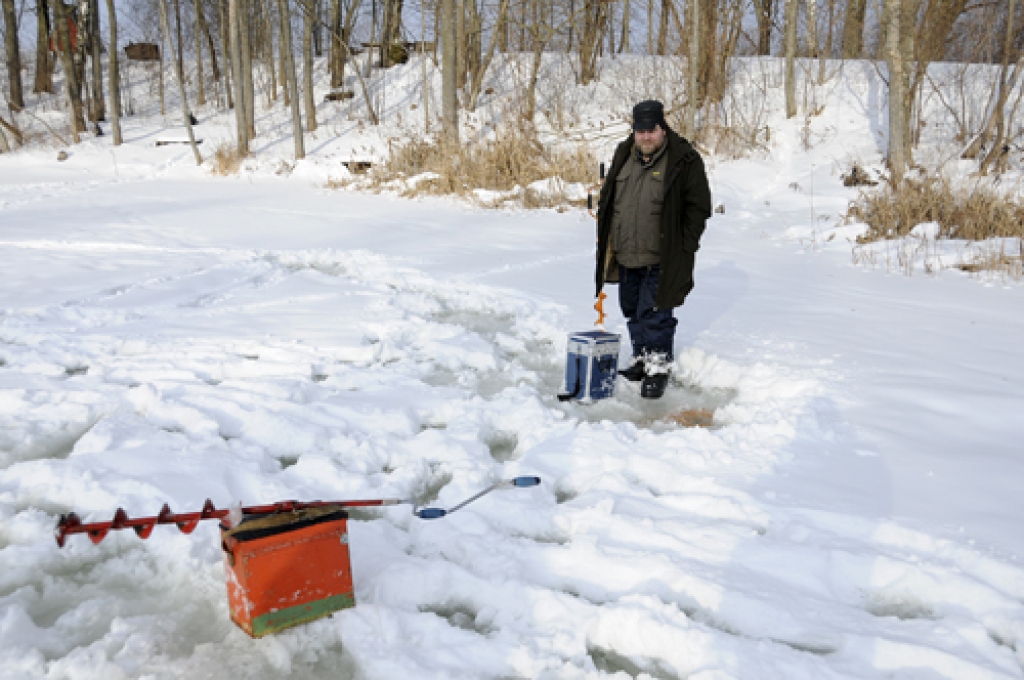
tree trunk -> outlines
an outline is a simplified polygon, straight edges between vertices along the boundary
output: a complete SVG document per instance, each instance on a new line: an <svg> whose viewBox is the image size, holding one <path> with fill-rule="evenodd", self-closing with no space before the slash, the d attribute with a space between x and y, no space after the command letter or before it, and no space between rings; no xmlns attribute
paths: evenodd
<svg viewBox="0 0 1024 680"><path fill-rule="evenodd" d="M201 0L193 0L195 12L194 38L195 46L197 70L197 84L198 88L197 97L197 106L203 106L206 104L206 99L204 81L202 47L202 22L200 18L202 12L201 7Z"/></svg>
<svg viewBox="0 0 1024 680"><path fill-rule="evenodd" d="M50 13L46 0L36 0L37 26L36 65L33 93L53 93L53 77L54 64L50 54L49 43L51 30Z"/></svg>
<svg viewBox="0 0 1024 680"><path fill-rule="evenodd" d="M310 132L315 131L318 127L314 94L313 75L313 30L315 16L309 11L303 11L303 77L304 83L303 87L306 118L306 129Z"/></svg>
<svg viewBox="0 0 1024 680"><path fill-rule="evenodd" d="M455 40L456 32L455 0L440 0L442 7L442 68L442 122L443 134L447 142L454 145L459 143L458 109L457 92L457 57Z"/></svg>
<svg viewBox="0 0 1024 680"><path fill-rule="evenodd" d="M663 55L667 53L667 37L668 33L670 2L673 0L662 0L661 5L661 9L659 17L659 24L657 40L657 55Z"/></svg>
<svg viewBox="0 0 1024 680"><path fill-rule="evenodd" d="M328 22L328 38L330 42L329 53L329 69L332 89L341 87L343 83L343 75L345 55L341 45L342 34L341 23L341 0L330 0Z"/></svg>
<svg viewBox="0 0 1024 680"><path fill-rule="evenodd" d="M106 121L105 99L103 93L103 78L102 71L99 5L99 0L89 0L89 39L90 59L92 70L92 83L90 112L92 121Z"/></svg>
<svg viewBox="0 0 1024 680"><path fill-rule="evenodd" d="M798 4L797 0L786 0L785 9L785 102L787 119L794 118L797 114L795 71L795 61L797 49L797 40Z"/></svg>
<svg viewBox="0 0 1024 680"><path fill-rule="evenodd" d="M483 80L487 69L492 61L500 36L500 31L492 32L491 39L486 55L482 57L480 66L475 70L470 86L470 91L466 110L475 111L476 106L482 87ZM508 12L509 0L500 0L496 25L501 25L506 21Z"/></svg>
<svg viewBox="0 0 1024 680"><path fill-rule="evenodd" d="M238 0L238 10L239 24L238 29L241 72L244 97L241 102L245 109L245 120L248 127L246 132L250 140L255 139L256 135L254 113L254 88L252 62L252 53L250 35L251 21L249 3L245 0Z"/></svg>
<svg viewBox="0 0 1024 680"><path fill-rule="evenodd" d="M323 56L322 41L322 4L321 0L312 0L311 4L312 16L312 32L313 50L315 57L319 58Z"/></svg>
<svg viewBox="0 0 1024 680"><path fill-rule="evenodd" d="M619 49L620 53L630 53L630 12L631 14L630 0L624 0L622 26L622 31L620 39Z"/></svg>
<svg viewBox="0 0 1024 680"><path fill-rule="evenodd" d="M5 43L7 68L9 79L9 104L16 111L24 108L24 100L22 88L21 72L20 49L18 38L17 19L14 0L2 0L5 29Z"/></svg>
<svg viewBox="0 0 1024 680"><path fill-rule="evenodd" d="M175 14L175 32L177 43L176 45L172 42L169 34L167 39L169 43L175 46L176 64L181 73L184 74L184 67L183 44L182 34L180 4L179 0L172 0ZM182 78L181 84L184 88L184 82Z"/></svg>
<svg viewBox="0 0 1024 680"><path fill-rule="evenodd" d="M192 127L190 113L187 101L181 60L175 60L175 73L180 95L183 120L189 140L197 165L201 165L203 160L198 150ZM166 40L169 44L173 45L166 6L164 0L157 0L162 25ZM176 28L180 40L180 23ZM178 46L180 53L180 42Z"/></svg>
<svg viewBox="0 0 1024 680"><path fill-rule="evenodd" d="M580 68L580 85L586 85L596 78L596 71L597 55L602 36L601 34L604 22L603 3L599 0L584 0L584 24L582 34L579 38Z"/></svg>
<svg viewBox="0 0 1024 680"><path fill-rule="evenodd" d="M68 26L67 12L62 0L49 0L52 4L54 19L57 26L57 46L65 77L65 87L71 118L71 128L73 141L77 144L80 140L79 133L85 130L85 125L80 94L80 87L77 80L77 69L75 68Z"/></svg>
<svg viewBox="0 0 1024 680"><path fill-rule="evenodd" d="M889 93L889 127L888 154L892 185L896 187L901 184L906 167L905 152L905 131L907 117L905 109L903 59L900 41L901 0L885 0L886 46L886 52L888 63Z"/></svg>
<svg viewBox="0 0 1024 680"><path fill-rule="evenodd" d="M995 163L1000 166L1005 166L1006 162L1005 144L1006 140L1005 107L1009 94L1014 88L1024 63L1024 57L1016 64L1011 75L1010 68L1010 56L1013 46L1016 0L1009 0L1007 23L1007 31L996 101L986 125L985 132L977 138L986 142L991 138L990 148L981 166L981 173L986 175L991 165ZM982 149L979 145L976 154Z"/></svg>
<svg viewBox="0 0 1024 680"><path fill-rule="evenodd" d="M240 6L241 0L229 0L228 11L229 16L228 26L230 37L230 62L231 70L234 80L237 145L237 154L242 157L249 155L249 138L248 131L250 127L247 117L246 99L244 81L242 52L240 35L241 29Z"/></svg>
<svg viewBox="0 0 1024 680"><path fill-rule="evenodd" d="M121 111L121 100L119 74L118 45L116 15L114 0L106 0L109 26L109 81L111 121L114 146L120 146L123 141L120 123Z"/></svg>
<svg viewBox="0 0 1024 680"><path fill-rule="evenodd" d="M457 88L462 89L466 83L467 70L466 15L465 0L455 0L456 28L456 38L455 42L456 58L457 82Z"/></svg>
<svg viewBox="0 0 1024 680"><path fill-rule="evenodd" d="M225 63L225 89L227 96L228 109L234 108L233 85L233 80L235 72L233 62L235 58L233 48L234 42L232 24L229 20L230 15L226 5L230 0L216 0L220 27L220 34L222 49L222 53Z"/></svg>
<svg viewBox="0 0 1024 680"><path fill-rule="evenodd" d="M771 52L771 37L773 0L754 0L754 5L758 29L758 54L762 56L770 56Z"/></svg>
<svg viewBox="0 0 1024 680"><path fill-rule="evenodd" d="M482 35L483 31L481 19L476 0L465 0L467 11L466 60L467 72L467 81L471 82L476 79L477 73L482 67L483 58ZM538 4L541 0L535 0Z"/></svg>
<svg viewBox="0 0 1024 680"><path fill-rule="evenodd" d="M684 135L692 140L696 134L696 116L698 96L698 76L700 53L700 36L701 21L699 0L689 0L689 19L691 32L690 39L690 47L688 59L688 92L686 110Z"/></svg>
<svg viewBox="0 0 1024 680"><path fill-rule="evenodd" d="M806 0L806 10L807 32L806 38L807 42L806 53L808 57L814 59L819 55L819 49L817 0Z"/></svg>
<svg viewBox="0 0 1024 680"><path fill-rule="evenodd" d="M292 124L295 141L294 149L296 161L305 158L303 133L298 92L296 71L294 63L291 33L291 20L286 0L277 0L280 17L280 28L279 37L281 45L281 53L284 72L284 86L287 97L291 101Z"/></svg>
<svg viewBox="0 0 1024 680"><path fill-rule="evenodd" d="M843 39L843 59L860 59L863 52L863 41L864 25L867 6L867 0L847 0Z"/></svg>

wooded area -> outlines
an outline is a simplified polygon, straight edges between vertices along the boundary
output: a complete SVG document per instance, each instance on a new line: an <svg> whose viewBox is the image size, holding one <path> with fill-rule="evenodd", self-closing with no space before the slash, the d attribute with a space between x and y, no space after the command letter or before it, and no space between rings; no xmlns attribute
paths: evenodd
<svg viewBox="0 0 1024 680"><path fill-rule="evenodd" d="M685 60L686 101L672 103L685 134L696 139L723 106L734 58L755 55L783 57L786 116L804 115L796 96L796 60L818 59L822 79L828 60L873 59L885 72L889 88L889 162L896 182L912 163L921 123L915 112L929 63L939 60L999 64L1000 76L983 126L964 140L963 157L978 159L983 173L1005 164L1007 137L1018 97L1012 97L1024 67L1024 41L1019 0L847 0L422 0L414 5L403 0L190 0L106 0L102 15L99 0L67 4L62 0L2 0L6 71L3 95L8 114L0 115L0 144L22 143L17 116L25 107L24 85L31 80L33 93L54 93L54 82L62 82L72 140L109 118L115 144L121 144L119 122L124 115L119 79L125 55L117 24L129 17L134 39L155 44L161 59L161 106L163 101L162 65L168 59L181 102L183 123L190 136L193 105L235 110L238 155L246 156L258 131L255 116L257 92L290 111L297 159L304 156L303 132L317 130L317 103L313 91L315 59L324 56L333 90L328 99L361 97L369 124L377 125L379 114L365 82L372 69L384 69L422 53L442 71L440 134L457 143L459 110L475 110L483 89L484 77L498 54L516 54L528 64L520 98L523 125L532 125L543 55L557 52L569 56L578 85L595 80L601 60L621 54L663 55ZM366 68L355 68L354 55L372 52ZM105 79L102 59L109 60Z"/></svg>

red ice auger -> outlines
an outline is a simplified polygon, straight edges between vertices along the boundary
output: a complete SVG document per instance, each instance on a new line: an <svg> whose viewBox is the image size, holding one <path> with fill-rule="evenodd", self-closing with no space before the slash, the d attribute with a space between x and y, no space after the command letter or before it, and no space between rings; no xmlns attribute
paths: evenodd
<svg viewBox="0 0 1024 680"><path fill-rule="evenodd" d="M487 494L498 489L531 487L540 484L540 477L522 476L498 482L451 508L420 507L412 500L391 499L301 502L292 500L265 505L219 509L208 499L200 512L173 513L166 503L156 516L131 518L119 507L111 521L85 523L73 512L60 517L55 534L58 545L63 547L69 534L86 534L97 545L113 530L133 529L140 538L147 539L156 525L174 524L185 534L191 534L201 520L221 519L221 542L227 575L229 605L232 620L251 636L258 637L319 618L355 605L349 550L346 508L413 504L413 514L422 519L438 519L448 516Z"/></svg>

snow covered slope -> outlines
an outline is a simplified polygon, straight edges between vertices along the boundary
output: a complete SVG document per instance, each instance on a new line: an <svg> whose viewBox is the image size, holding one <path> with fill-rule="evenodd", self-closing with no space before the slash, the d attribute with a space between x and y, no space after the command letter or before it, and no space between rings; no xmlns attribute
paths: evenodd
<svg viewBox="0 0 1024 680"><path fill-rule="evenodd" d="M836 148L801 151L799 124L780 124L775 158L713 164L715 198L726 210L712 220L698 258L697 287L681 311L675 377L666 400L644 403L634 386L620 382L616 398L588 407L557 403L567 332L591 326L593 221L582 212L490 212L438 199L415 201L323 189L299 172L215 178L192 166L188 150L133 141L112 155L98 143L78 149L63 165L41 150L0 157L0 676L6 678L786 678L1024 678L1024 550L1021 436L1024 432L1023 288L953 272L910 276L855 265L838 215L850 198L827 159ZM263 640L251 640L229 622L216 526L207 522L189 537L162 526L146 542L122 531L96 546L80 535L59 550L51 537L56 517L67 510L101 521L123 506L131 516L155 513L165 501L176 510L280 500L406 497L449 506L495 480L517 474L540 474L541 488L492 495L443 521L416 521L404 507L360 514L350 527L358 607ZM683 428L671 417L686 409L715 410L710 428ZM849 149L875 148L854 131L835 140ZM615 312L609 330L626 333Z"/></svg>

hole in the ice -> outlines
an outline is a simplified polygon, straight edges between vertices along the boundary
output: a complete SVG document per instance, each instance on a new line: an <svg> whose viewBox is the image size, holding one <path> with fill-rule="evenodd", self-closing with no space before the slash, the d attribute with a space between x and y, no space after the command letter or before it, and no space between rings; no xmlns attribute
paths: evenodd
<svg viewBox="0 0 1024 680"><path fill-rule="evenodd" d="M991 629L987 629L988 636L997 645L1007 648L1011 650L1015 650L1015 646L1012 640L1000 633Z"/></svg>
<svg viewBox="0 0 1024 680"><path fill-rule="evenodd" d="M242 358L246 360L253 361L259 360L259 355L251 354L242 354L241 357Z"/></svg>
<svg viewBox="0 0 1024 680"><path fill-rule="evenodd" d="M2 357L0 357L0 368L6 367L8 365L6 359Z"/></svg>
<svg viewBox="0 0 1024 680"><path fill-rule="evenodd" d="M515 321L514 315L506 314L494 314L458 309L451 309L446 302L441 303L446 308L442 311L432 315L431 319L439 323L458 326L485 337L489 340L493 340L498 333L510 334Z"/></svg>
<svg viewBox="0 0 1024 680"><path fill-rule="evenodd" d="M85 365L73 365L65 367L65 372L67 376L71 377L83 375L87 374L89 370L89 366Z"/></svg>
<svg viewBox="0 0 1024 680"><path fill-rule="evenodd" d="M556 503L560 504L568 502L574 499L578 496L578 492L572 489L556 488L555 493Z"/></svg>
<svg viewBox="0 0 1024 680"><path fill-rule="evenodd" d="M503 463L515 460L517 457L518 436L514 433L500 430L491 433L485 437L485 442L490 450L490 454L495 461Z"/></svg>
<svg viewBox="0 0 1024 680"><path fill-rule="evenodd" d="M430 504L436 501L441 490L452 481L453 475L449 472L438 472L439 465L433 462L430 466L430 473L425 479L421 480L421 487L412 495L412 499L417 505L422 506Z"/></svg>
<svg viewBox="0 0 1024 680"><path fill-rule="evenodd" d="M867 612L878 617L890 617L902 620L936 620L940 618L929 604L912 595L906 594L875 594L868 597L864 607Z"/></svg>
<svg viewBox="0 0 1024 680"><path fill-rule="evenodd" d="M381 466L381 472L388 475L394 473L396 469L395 467L387 463Z"/></svg>
<svg viewBox="0 0 1024 680"><path fill-rule="evenodd" d="M212 378L206 378L208 379L204 379L204 382L209 385L214 386L219 385L222 381L218 379Z"/></svg>
<svg viewBox="0 0 1024 680"><path fill-rule="evenodd" d="M548 371L543 384L539 389L548 393L553 406L572 418L586 422L596 423L604 421L619 422L632 422L639 428L658 432L697 427L715 429L726 425L715 417L717 411L735 399L737 395L736 390L710 389L676 380L671 381L663 397L655 400L642 398L640 394L640 384L618 379L613 397L586 404L577 401L555 402L553 396L564 388L563 365Z"/></svg>
<svg viewBox="0 0 1024 680"><path fill-rule="evenodd" d="M642 674L660 680L676 680L680 678L679 674L666 667L659 661L645 658L639 658L635 660L610 649L594 645L587 644L587 653L599 671L609 674L625 673L632 678L636 678Z"/></svg>
<svg viewBox="0 0 1024 680"><path fill-rule="evenodd" d="M448 428L448 424L443 422L427 422L420 425L420 431L433 430L443 430Z"/></svg>
<svg viewBox="0 0 1024 680"><path fill-rule="evenodd" d="M419 612L433 614L446 620L451 626L486 636L493 632L494 628L486 622L481 620L478 612L466 603L456 602L446 602L437 604L423 605L419 606Z"/></svg>
<svg viewBox="0 0 1024 680"><path fill-rule="evenodd" d="M806 642L798 642L769 638L776 643L781 644L797 651L822 656L832 654L838 651L837 647L822 643Z"/></svg>
<svg viewBox="0 0 1024 680"><path fill-rule="evenodd" d="M300 456L281 456L277 458L282 471L297 464Z"/></svg>
<svg viewBox="0 0 1024 680"><path fill-rule="evenodd" d="M521 534L513 532L510 536L527 539L536 543L558 545L566 545L571 541L571 537L566 533L560 533L556 531L552 531L547 533L531 534Z"/></svg>
<svg viewBox="0 0 1024 680"><path fill-rule="evenodd" d="M172 425L168 426L165 426L158 428L166 432L174 434L184 434L186 430L183 426L177 425Z"/></svg>
<svg viewBox="0 0 1024 680"><path fill-rule="evenodd" d="M315 382L323 382L328 379L329 375L321 373L313 373L311 379Z"/></svg>

